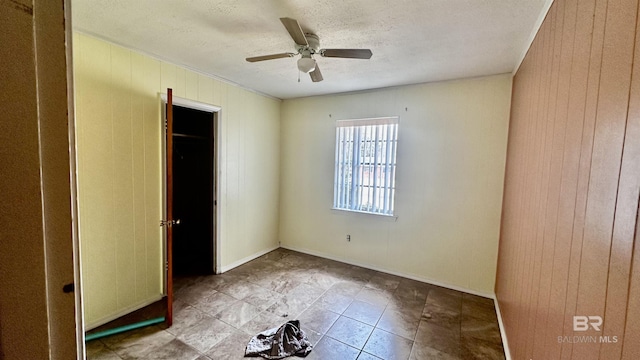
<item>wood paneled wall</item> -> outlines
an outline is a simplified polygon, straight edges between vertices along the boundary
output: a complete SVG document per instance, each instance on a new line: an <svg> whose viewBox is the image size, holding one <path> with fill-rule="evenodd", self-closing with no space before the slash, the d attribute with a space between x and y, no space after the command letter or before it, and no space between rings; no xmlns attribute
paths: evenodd
<svg viewBox="0 0 640 360"><path fill-rule="evenodd" d="M279 194L280 110L281 102L189 70L87 35L74 33L74 56L79 216L85 325L89 330L159 299L163 290L163 239L159 222L162 217L162 124L159 94L171 87L175 96L222 107L220 114L218 196L220 257L223 270L278 246L278 203Z"/></svg>
<svg viewBox="0 0 640 360"><path fill-rule="evenodd" d="M556 0L550 9L527 55L514 78L496 292L512 357L518 359L640 359L640 248L637 244L637 221L640 180L640 43L637 0ZM573 316L602 316L604 322L601 330L573 331ZM609 343L599 337L608 336Z"/></svg>

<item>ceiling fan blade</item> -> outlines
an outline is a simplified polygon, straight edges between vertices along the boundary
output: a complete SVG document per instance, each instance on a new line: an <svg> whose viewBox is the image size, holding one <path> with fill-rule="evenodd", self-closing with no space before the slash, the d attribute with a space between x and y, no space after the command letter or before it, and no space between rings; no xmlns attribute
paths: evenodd
<svg viewBox="0 0 640 360"><path fill-rule="evenodd" d="M278 53L280 54L275 54L260 56L246 58L246 61L251 62L256 62L260 61L276 59L290 57L292 57L296 54L292 53Z"/></svg>
<svg viewBox="0 0 640 360"><path fill-rule="evenodd" d="M324 49L319 52L324 57L350 58L359 59L370 59L372 55L371 49Z"/></svg>
<svg viewBox="0 0 640 360"><path fill-rule="evenodd" d="M280 20L289 33L292 38L296 44L307 47L308 43L305 36L303 31L297 20L289 18L280 18Z"/></svg>
<svg viewBox="0 0 640 360"><path fill-rule="evenodd" d="M314 71L313 71L309 73L311 78L313 82L319 82L323 80L323 77L317 63L315 68Z"/></svg>

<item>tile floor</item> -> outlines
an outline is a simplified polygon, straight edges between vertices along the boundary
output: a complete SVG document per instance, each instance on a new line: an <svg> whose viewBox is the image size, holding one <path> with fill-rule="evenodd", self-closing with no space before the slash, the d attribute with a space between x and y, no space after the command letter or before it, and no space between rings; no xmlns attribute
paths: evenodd
<svg viewBox="0 0 640 360"><path fill-rule="evenodd" d="M492 300L338 262L283 249L278 249L224 274L175 279L174 325L170 328L153 326L89 342L87 346L88 359L165 359L204 360L242 359L245 347L252 335L297 318L315 348L305 359L341 360L400 359L504 359L503 348Z"/></svg>

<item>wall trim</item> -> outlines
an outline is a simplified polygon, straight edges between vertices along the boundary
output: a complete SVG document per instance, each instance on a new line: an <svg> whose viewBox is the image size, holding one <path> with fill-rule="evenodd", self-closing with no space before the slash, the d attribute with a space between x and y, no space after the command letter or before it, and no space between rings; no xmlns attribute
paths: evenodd
<svg viewBox="0 0 640 360"><path fill-rule="evenodd" d="M88 331L124 316L163 299L165 297L161 294L158 295L138 303L129 307L118 312L99 319L94 321L90 323L85 323L85 331Z"/></svg>
<svg viewBox="0 0 640 360"><path fill-rule="evenodd" d="M487 293L458 286L411 274L386 269L372 265L334 256L324 253L288 245L281 245L280 247L291 250L340 262L365 268L393 275L399 276L433 285L467 293L491 299L495 299L495 295L492 293Z"/></svg>
<svg viewBox="0 0 640 360"><path fill-rule="evenodd" d="M85 338L85 326L84 317L85 311L83 295L82 274L82 267L79 232L79 202L77 177L78 173L77 169L78 159L77 149L76 126L75 97L73 50L73 40L71 0L64 0L64 11L65 29L67 77L68 126L70 173L70 183L71 189L70 193L72 222L73 259L74 273L74 289L75 305L76 327L76 353L77 359L86 359Z"/></svg>
<svg viewBox="0 0 640 360"><path fill-rule="evenodd" d="M519 58L513 70L512 75L516 74L520 66L524 60L534 40L548 13L550 8L555 0L545 0L545 3L536 21L531 33Z"/></svg>
<svg viewBox="0 0 640 360"><path fill-rule="evenodd" d="M495 308L498 320L499 327L502 340L505 357L506 360L511 360L512 358L511 356L509 347L505 328L501 313L497 296L494 296L494 300Z"/></svg>
<svg viewBox="0 0 640 360"><path fill-rule="evenodd" d="M224 180L221 173L217 170L221 167L221 156L222 142L219 137L221 132L222 107L205 102L180 97L176 96L172 96L172 103L179 106L211 113L212 117L214 134L213 133L214 148L214 198L216 202L220 191L220 184ZM220 259L221 247L221 220L224 207L218 206L217 202L214 206L214 235L213 272L217 273L221 267ZM162 218L166 219L167 206L166 201L167 194L166 181L167 174L166 153L166 144L167 130L164 126L161 141L162 169ZM166 92L159 92L161 121L166 121L166 104L168 99ZM166 229L163 229L162 234L163 261L167 263L167 236ZM167 272L163 271L164 276L163 293L167 295Z"/></svg>
<svg viewBox="0 0 640 360"><path fill-rule="evenodd" d="M213 113L219 112L222 108L219 106L200 101L193 100L176 96L172 96L172 101L173 105L176 105L189 108L206 112ZM160 97L165 105L167 101L167 96L166 92L161 92Z"/></svg>
<svg viewBox="0 0 640 360"><path fill-rule="evenodd" d="M280 246L276 245L276 246L268 248L268 249L260 251L231 263L231 264L221 266L220 271L221 269L220 273L224 273L241 265L242 265L259 257L266 254L279 248Z"/></svg>

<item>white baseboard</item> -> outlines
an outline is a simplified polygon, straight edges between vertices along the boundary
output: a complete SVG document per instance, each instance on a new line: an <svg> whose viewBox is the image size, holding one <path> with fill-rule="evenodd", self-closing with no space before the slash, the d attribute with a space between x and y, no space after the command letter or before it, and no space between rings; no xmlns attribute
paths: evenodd
<svg viewBox="0 0 640 360"><path fill-rule="evenodd" d="M153 297L142 301L117 312L98 319L89 323L85 323L85 332L91 330L107 323L152 304L162 299L165 295L160 294Z"/></svg>
<svg viewBox="0 0 640 360"><path fill-rule="evenodd" d="M234 268L244 264L261 256L279 248L281 246L274 246L276 247L269 248L265 250L255 253L244 258L238 260L232 263L227 265L223 265L221 268L221 272L219 273L224 273Z"/></svg>
<svg viewBox="0 0 640 360"><path fill-rule="evenodd" d="M319 252L304 249L293 246L285 245L281 245L281 247L287 249L311 255L325 258L373 270L407 278L418 281L462 292L487 298L493 299L495 298L494 294L482 292L454 285L441 282L431 279L411 274L381 268L373 265L362 263L339 257Z"/></svg>
<svg viewBox="0 0 640 360"><path fill-rule="evenodd" d="M495 296L494 299L495 308L498 320L499 327L502 339L503 349L504 347L505 359L508 360L512 360L511 356L510 351L508 344L506 332L503 321L502 316L497 298Z"/></svg>

